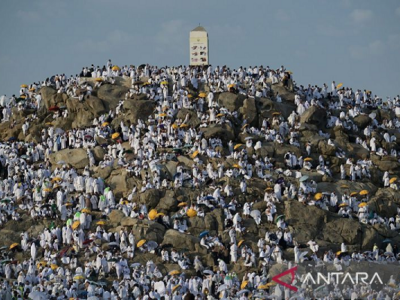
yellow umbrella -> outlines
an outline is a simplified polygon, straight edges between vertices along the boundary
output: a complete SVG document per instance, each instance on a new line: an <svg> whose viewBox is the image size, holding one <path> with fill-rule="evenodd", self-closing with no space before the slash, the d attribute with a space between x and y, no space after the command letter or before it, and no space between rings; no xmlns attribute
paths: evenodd
<svg viewBox="0 0 400 300"><path fill-rule="evenodd" d="M180 271L178 270L173 270L169 272L169 275L179 275L180 273Z"/></svg>
<svg viewBox="0 0 400 300"><path fill-rule="evenodd" d="M362 192L361 190L359 194L362 195L367 195L369 192L366 190L362 190Z"/></svg>
<svg viewBox="0 0 400 300"><path fill-rule="evenodd" d="M71 228L74 230L77 229L80 225L80 221L76 221L72 224Z"/></svg>
<svg viewBox="0 0 400 300"><path fill-rule="evenodd" d="M240 240L238 243L238 247L240 247L244 241L245 240Z"/></svg>
<svg viewBox="0 0 400 300"><path fill-rule="evenodd" d="M235 150L242 146L244 144L237 144L234 146L234 150Z"/></svg>
<svg viewBox="0 0 400 300"><path fill-rule="evenodd" d="M239 168L240 169L241 168L238 164L234 164L233 167L235 168Z"/></svg>
<svg viewBox="0 0 400 300"><path fill-rule="evenodd" d="M104 221L101 221L97 222L97 225L105 225L105 222Z"/></svg>
<svg viewBox="0 0 400 300"><path fill-rule="evenodd" d="M89 208L85 208L80 211L83 213L91 213L91 210L87 209Z"/></svg>
<svg viewBox="0 0 400 300"><path fill-rule="evenodd" d="M188 98L192 98L194 96L190 94L187 95Z"/></svg>
<svg viewBox="0 0 400 300"><path fill-rule="evenodd" d="M51 190L51 188L44 188L43 191L48 192L52 191Z"/></svg>
<svg viewBox="0 0 400 300"><path fill-rule="evenodd" d="M232 88L236 86L235 84L230 84L226 87L228 87L228 89Z"/></svg>
<svg viewBox="0 0 400 300"><path fill-rule="evenodd" d="M172 128L175 129L179 128L178 127L178 125L176 124L172 124Z"/></svg>
<svg viewBox="0 0 400 300"><path fill-rule="evenodd" d="M221 117L225 115L222 113L220 113L215 116L217 117Z"/></svg>
<svg viewBox="0 0 400 300"><path fill-rule="evenodd" d="M203 98L207 96L207 94L203 92L198 95L200 98Z"/></svg>
<svg viewBox="0 0 400 300"><path fill-rule="evenodd" d="M75 280L82 280L86 278L82 275L80 274L78 275L76 275L72 278Z"/></svg>
<svg viewBox="0 0 400 300"><path fill-rule="evenodd" d="M267 191L272 191L275 190L271 187L268 187L264 190Z"/></svg>
<svg viewBox="0 0 400 300"><path fill-rule="evenodd" d="M115 65L115 66L112 67L113 72L114 71L117 71L121 69L119 67Z"/></svg>
<svg viewBox="0 0 400 300"><path fill-rule="evenodd" d="M153 209L148 213L148 216L150 220L154 220L157 216L157 210Z"/></svg>
<svg viewBox="0 0 400 300"><path fill-rule="evenodd" d="M340 207L347 207L348 205L349 204L343 203L338 206Z"/></svg>
<svg viewBox="0 0 400 300"><path fill-rule="evenodd" d="M392 178L391 178L389 182L390 182L390 184L394 183L397 179L396 177Z"/></svg>
<svg viewBox="0 0 400 300"><path fill-rule="evenodd" d="M340 83L335 87L339 88L343 86L343 83Z"/></svg>
<svg viewBox="0 0 400 300"><path fill-rule="evenodd" d="M9 248L10 250L15 248L19 246L19 244L18 243L15 243L11 244Z"/></svg>
<svg viewBox="0 0 400 300"><path fill-rule="evenodd" d="M165 117L168 115L166 113L162 113L157 116L161 117Z"/></svg>
<svg viewBox="0 0 400 300"><path fill-rule="evenodd" d="M338 257L342 252L341 251L337 251L336 254Z"/></svg>
<svg viewBox="0 0 400 300"><path fill-rule="evenodd" d="M58 177L54 177L52 180L53 182L58 181L62 181L62 178Z"/></svg>
<svg viewBox="0 0 400 300"><path fill-rule="evenodd" d="M339 187L346 189L350 188L349 187L348 185L342 185Z"/></svg>
<svg viewBox="0 0 400 300"><path fill-rule="evenodd" d="M359 194L357 192L353 192L349 195L352 197L356 196L357 195Z"/></svg>
<svg viewBox="0 0 400 300"><path fill-rule="evenodd" d="M124 200L120 202L122 203L120 204L125 205L129 203L129 201L125 200Z"/></svg>
<svg viewBox="0 0 400 300"><path fill-rule="evenodd" d="M273 112L272 115L280 115L280 112Z"/></svg>
<svg viewBox="0 0 400 300"><path fill-rule="evenodd" d="M55 264L51 264L51 266L50 266L52 270L56 270L58 267L59 266Z"/></svg>
<svg viewBox="0 0 400 300"><path fill-rule="evenodd" d="M27 88L29 86L25 84L23 84L22 83L21 88Z"/></svg>
<svg viewBox="0 0 400 300"><path fill-rule="evenodd" d="M357 206L361 208L367 206L368 204L364 202L361 203Z"/></svg>
<svg viewBox="0 0 400 300"><path fill-rule="evenodd" d="M293 74L293 72L291 71L287 71L288 74Z"/></svg>
<svg viewBox="0 0 400 300"><path fill-rule="evenodd" d="M27 96L23 95L19 97L22 99L25 99L26 97Z"/></svg>
<svg viewBox="0 0 400 300"><path fill-rule="evenodd" d="M32 92L35 91L35 87L33 87L28 90Z"/></svg>
<svg viewBox="0 0 400 300"><path fill-rule="evenodd" d="M121 135L117 132L112 134L112 139L115 139L119 137Z"/></svg>
<svg viewBox="0 0 400 300"><path fill-rule="evenodd" d="M173 293L182 286L179 284L175 286L172 288L172 293Z"/></svg>
<svg viewBox="0 0 400 300"><path fill-rule="evenodd" d="M105 127L109 125L109 123L108 122L104 122L103 124L102 122L102 127Z"/></svg>
<svg viewBox="0 0 400 300"><path fill-rule="evenodd" d="M54 124L51 122L46 122L45 125L46 125L50 126Z"/></svg>
<svg viewBox="0 0 400 300"><path fill-rule="evenodd" d="M146 241L147 240L143 239L141 240L137 243L137 247L139 248L143 246L146 242Z"/></svg>
<svg viewBox="0 0 400 300"><path fill-rule="evenodd" d="M103 80L103 78L99 77L95 79L95 81L100 82L104 81Z"/></svg>
<svg viewBox="0 0 400 300"><path fill-rule="evenodd" d="M68 206L72 206L73 204L69 202L64 205Z"/></svg>
<svg viewBox="0 0 400 300"><path fill-rule="evenodd" d="M182 202L178 204L178 207L183 207L187 205L187 203L186 202Z"/></svg>
<svg viewBox="0 0 400 300"><path fill-rule="evenodd" d="M249 281L243 281L241 284L241 289L243 289L247 286L248 282Z"/></svg>
<svg viewBox="0 0 400 300"><path fill-rule="evenodd" d="M182 124L181 123L180 128L184 128L190 126L187 124Z"/></svg>
<svg viewBox="0 0 400 300"><path fill-rule="evenodd" d="M317 193L316 195L315 193L314 199L316 200L320 200L322 197L323 196L322 193Z"/></svg>
<svg viewBox="0 0 400 300"><path fill-rule="evenodd" d="M269 285L267 284L263 284L259 285L257 289L260 290L268 289L269 287Z"/></svg>
<svg viewBox="0 0 400 300"><path fill-rule="evenodd" d="M159 84L162 84L167 85L168 83L168 81L163 81Z"/></svg>
<svg viewBox="0 0 400 300"><path fill-rule="evenodd" d="M197 211L193 209L188 209L187 214L188 217L191 218L197 216Z"/></svg>
<svg viewBox="0 0 400 300"><path fill-rule="evenodd" d="M43 267L47 265L47 262L43 261L42 262L38 262L37 265L38 269L40 267Z"/></svg>
<svg viewBox="0 0 400 300"><path fill-rule="evenodd" d="M196 158L198 156L199 152L197 149L192 155L192 158Z"/></svg>
<svg viewBox="0 0 400 300"><path fill-rule="evenodd" d="M309 157L308 157L303 160L305 161L312 161L313 159Z"/></svg>
<svg viewBox="0 0 400 300"><path fill-rule="evenodd" d="M164 216L166 215L163 213L157 213L157 217Z"/></svg>

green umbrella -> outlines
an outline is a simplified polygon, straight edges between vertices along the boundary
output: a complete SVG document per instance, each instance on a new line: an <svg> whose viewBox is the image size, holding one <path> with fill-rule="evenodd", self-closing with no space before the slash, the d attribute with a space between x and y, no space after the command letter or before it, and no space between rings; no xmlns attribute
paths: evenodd
<svg viewBox="0 0 400 300"><path fill-rule="evenodd" d="M280 215L276 218L275 222L277 223L279 220L280 219L284 219L285 217L285 215Z"/></svg>

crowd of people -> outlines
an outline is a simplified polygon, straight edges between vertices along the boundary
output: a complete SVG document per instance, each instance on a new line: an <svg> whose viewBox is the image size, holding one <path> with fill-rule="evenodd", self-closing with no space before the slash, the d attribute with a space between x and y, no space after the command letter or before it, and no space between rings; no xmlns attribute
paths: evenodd
<svg viewBox="0 0 400 300"><path fill-rule="evenodd" d="M299 280L297 293L275 284L268 275L271 264L321 263L340 267L353 262L369 262L379 264L400 264L398 245L388 240L367 250L351 253L343 242L338 253L329 248L322 252L314 239L303 245L298 242L279 208L286 201L298 201L306 207L312 206L370 225L379 224L398 234L400 227L400 206L389 217L369 208L371 190L353 191L350 184L370 179L374 162L368 157L354 161L322 127L319 133L341 161L340 172L333 172L329 158L323 155L315 159L317 151L310 142L304 143L300 140L300 118L312 105L325 110L327 128L339 127L359 133L355 143L374 154L397 159L400 154L396 138L400 123L397 118L378 120L375 114L370 114L371 124L361 129L353 119L363 114L363 108L378 109L400 115L400 96L384 100L368 91L354 90L332 83L331 89L325 84L321 87L296 85L290 72L283 66L276 70L261 66L233 69L225 67L159 67L147 65L118 67L109 60L104 67L84 67L79 75L68 77L60 73L42 82L22 86L18 95L0 97L0 119L12 128L20 121L23 136L29 135L30 126L43 114L52 114L54 119L70 117L67 107L45 107L40 88L50 87L76 101L82 102L104 85L114 85L121 79L129 82L130 88L118 101L116 108L94 118L91 126L66 130L47 124L43 127L39 144L11 138L0 143L0 226L4 228L12 221L39 223L51 219L51 226L34 235L27 231L21 233L19 241L1 248L1 299L8 299L212 299L230 299L271 298L302 299L315 297L313 290ZM229 235L229 242L223 241L222 232L203 231L198 238L202 252L212 254L215 263L208 265L200 255L191 255L180 249L137 238L133 229L115 230L106 219L116 209L126 217L159 223L167 229L190 235L189 217L203 218L215 209L222 209L224 216L224 232ZM267 97L279 103L286 102L279 93L274 92L273 85L280 85L289 92L293 92L296 108L287 119L278 112L260 122L260 126L250 124L236 111L231 111L218 101L218 94L228 92L255 99ZM183 187L200 190L196 199L178 204L178 211L160 213L146 204L134 202L135 196L152 189L176 190ZM398 282L393 278L379 291L362 284L341 289L331 284L322 298L346 298L391 299L400 289ZM125 197L117 197L103 178L94 176L94 168L126 169L127 176L140 180ZM154 113L136 123L122 120L117 127L111 121L125 113L124 103L141 94L156 107ZM51 164L50 155L65 149L85 149L89 163L83 169L75 169L65 161ZM215 125L235 126L240 124L240 133L247 136L244 144L233 139L226 143L222 137L205 137L202 130ZM258 154L264 142L295 146L304 157L290 150L284 154L282 166L273 157ZM310 173L349 183L341 185L342 193L317 191L318 184ZM246 240L246 229L243 220L253 219L258 229L263 226L267 231L254 248ZM193 160L192 168L179 163L172 177L164 176L159 166L181 155ZM267 187L263 196L242 203L238 197L250 198L248 186L252 179L264 181ZM144 263L132 262L137 256L151 254L165 264L176 264L176 269L165 274L153 259ZM397 179L386 170L381 179L380 188L398 190ZM193 111L200 121L198 126L189 125L190 117L178 118L177 113L182 109ZM101 146L106 154L99 160L95 160L95 146ZM31 113L22 120L17 120L15 109ZM259 201L266 202L266 209L261 211L252 207ZM243 266L247 271L240 276L233 270L235 265ZM287 248L294 248L294 258L285 256ZM14 260L19 251L26 253L23 260ZM379 129L384 140L378 142L375 133ZM110 143L98 145L99 137ZM221 160L233 160L235 164L224 164ZM334 112L341 109L339 117Z"/></svg>

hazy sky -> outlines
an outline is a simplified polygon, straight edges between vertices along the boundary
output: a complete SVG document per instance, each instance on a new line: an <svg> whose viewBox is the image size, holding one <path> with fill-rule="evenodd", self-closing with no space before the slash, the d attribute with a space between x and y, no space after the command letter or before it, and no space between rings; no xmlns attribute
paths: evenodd
<svg viewBox="0 0 400 300"><path fill-rule="evenodd" d="M0 94L10 95L18 92L20 84L42 80L57 73L78 74L83 66L104 65L110 57L116 65L151 63L159 66L189 64L189 32L200 23L209 32L210 61L211 65L227 65L231 67L262 65L277 68L283 64L294 73L295 80L301 84L330 84L332 80L357 89L368 89L383 97L400 94L400 1L394 0L377 1L361 0L270 1L266 0L232 1L225 0L209 1L172 0L168 1L132 0L17 0L0 0Z"/></svg>

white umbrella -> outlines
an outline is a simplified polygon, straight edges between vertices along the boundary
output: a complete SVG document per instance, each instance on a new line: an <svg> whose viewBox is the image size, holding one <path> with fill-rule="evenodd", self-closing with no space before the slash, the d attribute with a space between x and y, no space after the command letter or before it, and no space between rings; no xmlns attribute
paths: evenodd
<svg viewBox="0 0 400 300"><path fill-rule="evenodd" d="M250 140L254 138L250 136L245 138L246 142L248 140Z"/></svg>
<svg viewBox="0 0 400 300"><path fill-rule="evenodd" d="M218 292L220 292L225 290L229 287L227 285L223 284L224 285L220 285L217 291Z"/></svg>
<svg viewBox="0 0 400 300"><path fill-rule="evenodd" d="M44 299L42 300L48 299L48 296L42 292L38 291L34 291L32 292L27 296L31 299L36 300L40 300Z"/></svg>
<svg viewBox="0 0 400 300"><path fill-rule="evenodd" d="M210 270L205 270L204 269L203 274L207 274L212 275L214 274L214 272Z"/></svg>
<svg viewBox="0 0 400 300"><path fill-rule="evenodd" d="M309 177L310 176L304 175L298 180L301 182L306 181Z"/></svg>

